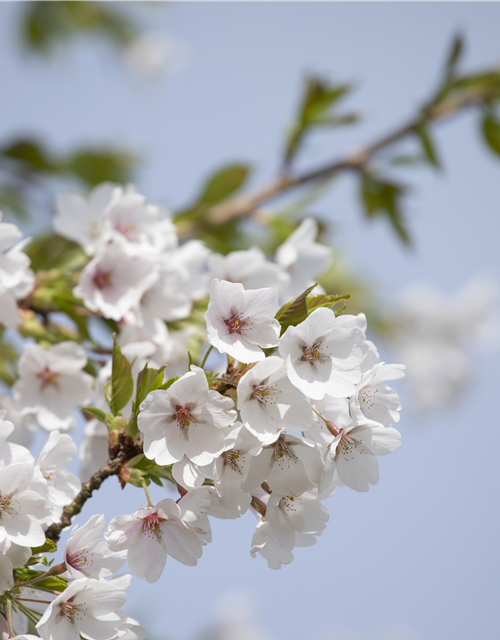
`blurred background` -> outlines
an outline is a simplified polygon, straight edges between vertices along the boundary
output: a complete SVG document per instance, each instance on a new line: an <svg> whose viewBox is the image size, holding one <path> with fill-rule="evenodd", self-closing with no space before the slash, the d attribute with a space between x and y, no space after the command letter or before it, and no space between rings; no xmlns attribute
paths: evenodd
<svg viewBox="0 0 500 640"><path fill-rule="evenodd" d="M404 404L399 423L404 445L395 455L381 460L381 481L365 495L342 489L327 503L331 521L314 548L296 549L294 562L275 572L248 553L255 523L251 513L236 521L213 520L214 538L195 569L169 561L159 584L133 580L126 609L156 640L427 640L493 638L500 634L498 472L500 426L495 399L498 394L498 322L496 293L500 277L499 242L500 127L493 105L468 110L431 128L432 146L412 138L393 148L374 167L383 184L392 184L397 194L374 215L360 195L360 176L349 174L262 206L255 223L204 230L204 240L224 253L247 241L271 251L306 213L321 221L322 241L335 248L334 267L322 281L326 288L353 294L348 311L366 310L383 360L407 365L409 379L396 386ZM33 237L49 231L57 193L70 188L84 190L105 179L133 183L150 201L178 212L180 224L196 221L204 182L218 171L231 169L249 193L275 179L283 163L284 151L312 77L353 91L343 93L337 121L310 127L296 152L294 171L306 171L363 146L411 119L438 88L456 34L464 37L459 72L477 74L500 65L498 37L500 6L495 3L165 3L5 2L0 5L0 210ZM109 518L140 507L139 492L110 480L87 505L79 522L100 511ZM154 486L157 500L167 491Z"/></svg>

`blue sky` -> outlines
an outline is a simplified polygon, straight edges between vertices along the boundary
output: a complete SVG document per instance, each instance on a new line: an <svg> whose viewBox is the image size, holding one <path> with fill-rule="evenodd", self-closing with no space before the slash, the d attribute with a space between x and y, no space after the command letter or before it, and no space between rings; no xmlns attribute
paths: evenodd
<svg viewBox="0 0 500 640"><path fill-rule="evenodd" d="M500 62L498 34L500 7L497 3L187 3L141 7L141 18L148 28L183 40L191 53L183 71L149 84L136 81L107 46L82 41L52 62L29 59L15 47L15 26L21 6L16 3L0 4L0 72L2 80L0 139L34 131L61 152L83 143L117 142L138 151L145 159L137 186L152 201L177 207L188 202L208 172L229 161L249 161L255 168L254 185L274 176L285 131L294 111L301 80L308 70L355 83L357 91L347 104L364 110L366 122L344 132L314 136L304 153L303 166L313 166L367 141L408 118L432 91L452 35L460 30L468 41L464 65L471 70ZM236 522L214 521L214 540L195 569L169 561L161 581L153 586L135 579L129 594L128 610L159 639L191 640L210 620L217 602L232 590L249 593L255 605L255 620L274 640L340 640L347 631L356 640L388 639L388 629L398 627L411 640L494 638L499 632L498 473L499 421L494 405L498 392L497 353L476 361L477 375L467 394L452 406L432 414L417 415L403 409L399 426L404 442L398 453L381 460L381 482L364 495L343 489L327 504L332 519L315 547L298 550L293 563L274 573L261 558L251 559L249 549L255 522L250 514ZM344 177L314 208L314 213L334 224L333 243L347 254L354 268L380 282L384 303L414 280L429 280L445 292L454 292L473 274L485 271L500 280L498 251L500 162L480 141L477 118L470 112L435 129L445 169L439 176L426 167L400 175L413 184L407 208L416 249L408 253L384 225L363 222L352 181ZM101 509L108 517L137 509L142 498L131 486L122 493L111 479L86 510L82 519Z"/></svg>

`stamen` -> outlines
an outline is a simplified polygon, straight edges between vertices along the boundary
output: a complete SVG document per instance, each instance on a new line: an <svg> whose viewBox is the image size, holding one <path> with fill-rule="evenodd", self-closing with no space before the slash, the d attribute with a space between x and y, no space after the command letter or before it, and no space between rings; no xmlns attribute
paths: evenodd
<svg viewBox="0 0 500 640"><path fill-rule="evenodd" d="M59 373L53 371L46 367L42 371L37 374L37 376L41 381L42 390L48 386L52 385L56 386Z"/></svg>
<svg viewBox="0 0 500 640"><path fill-rule="evenodd" d="M143 519L143 523L144 533L149 536L154 537L160 538L163 534L162 522L162 518L155 513L151 513Z"/></svg>
<svg viewBox="0 0 500 640"><path fill-rule="evenodd" d="M246 320L242 318L242 313L233 313L229 319L225 319L224 322L228 328L230 334L235 333L241 334L243 330L244 331L247 324Z"/></svg>
<svg viewBox="0 0 500 640"><path fill-rule="evenodd" d="M230 466L233 470L242 474L242 472L239 465L240 453L239 451L232 449L222 453L221 456L223 460L224 465Z"/></svg>
<svg viewBox="0 0 500 640"><path fill-rule="evenodd" d="M316 340L313 345L307 346L302 346L303 354L300 360L309 362L312 366L316 362L320 362L323 357L323 353L321 352L321 348L322 338Z"/></svg>
<svg viewBox="0 0 500 640"><path fill-rule="evenodd" d="M99 269L97 269L93 276L93 283L96 288L100 290L103 290L111 286L111 277L112 271L106 271Z"/></svg>

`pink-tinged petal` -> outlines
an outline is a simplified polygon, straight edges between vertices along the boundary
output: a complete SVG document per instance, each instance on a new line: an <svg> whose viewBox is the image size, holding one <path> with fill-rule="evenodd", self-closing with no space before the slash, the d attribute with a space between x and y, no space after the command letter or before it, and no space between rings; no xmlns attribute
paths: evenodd
<svg viewBox="0 0 500 640"><path fill-rule="evenodd" d="M133 514L132 516L126 515L115 516L109 523L108 530L104 535L109 547L113 551L123 551L138 544L141 539L143 528L143 524L140 515Z"/></svg>

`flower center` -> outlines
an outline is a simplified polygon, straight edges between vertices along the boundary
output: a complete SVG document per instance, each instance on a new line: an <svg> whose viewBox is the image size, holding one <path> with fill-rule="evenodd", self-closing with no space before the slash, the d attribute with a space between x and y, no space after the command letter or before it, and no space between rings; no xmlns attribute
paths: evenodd
<svg viewBox="0 0 500 640"><path fill-rule="evenodd" d="M358 398L361 405L363 409L371 409L375 405L376 399L376 394L379 392L378 389L372 389L364 387L359 393Z"/></svg>
<svg viewBox="0 0 500 640"><path fill-rule="evenodd" d="M128 239L130 239L130 238L132 234L135 230L137 226L137 224L132 222L132 223L127 224L121 223L117 223L114 227L114 229Z"/></svg>
<svg viewBox="0 0 500 640"><path fill-rule="evenodd" d="M12 498L12 494L5 496L0 496L0 514L3 515L12 517L17 514L19 510L18 508L19 506L17 501Z"/></svg>
<svg viewBox="0 0 500 640"><path fill-rule="evenodd" d="M315 363L321 362L324 357L323 353L321 351L321 346L322 340L321 338L317 340L310 346L302 346L303 355L300 360L308 362L312 365Z"/></svg>
<svg viewBox="0 0 500 640"><path fill-rule="evenodd" d="M224 466L230 466L232 470L237 472L242 473L238 462L240 458L240 453L236 450L232 449L222 453L221 456L223 460Z"/></svg>
<svg viewBox="0 0 500 640"><path fill-rule="evenodd" d="M193 417L189 408L181 405L176 405L175 411L175 416L178 426L185 432L187 432L188 428L193 420L194 421Z"/></svg>
<svg viewBox="0 0 500 640"><path fill-rule="evenodd" d="M343 455L346 461L349 460L353 460L356 453L362 454L366 451L362 445L362 441L351 437L349 433L342 433L338 448Z"/></svg>
<svg viewBox="0 0 500 640"><path fill-rule="evenodd" d="M93 283L96 288L100 290L103 290L111 286L111 271L106 271L101 269L97 269L93 276Z"/></svg>
<svg viewBox="0 0 500 640"><path fill-rule="evenodd" d="M295 454L293 450L285 440L281 436L276 442L274 446L274 456L275 460L282 470L285 464L290 467L291 462L297 463L298 459L297 455Z"/></svg>
<svg viewBox="0 0 500 640"><path fill-rule="evenodd" d="M48 386L52 385L57 386L57 381L59 374L53 371L46 367L42 371L37 374L37 376L41 381L41 386L43 390Z"/></svg>
<svg viewBox="0 0 500 640"><path fill-rule="evenodd" d="M144 533L151 537L155 537L160 538L163 534L162 522L162 518L155 513L151 513L143 519L143 525Z"/></svg>
<svg viewBox="0 0 500 640"><path fill-rule="evenodd" d="M86 549L82 549L77 552L73 554L67 556L66 561L69 565L78 570L93 565L93 553L88 553Z"/></svg>
<svg viewBox="0 0 500 640"><path fill-rule="evenodd" d="M235 333L241 334L245 329L247 322L243 317L243 315L240 311L240 313L233 313L229 319L224 320L224 322L228 328L230 334Z"/></svg>
<svg viewBox="0 0 500 640"><path fill-rule="evenodd" d="M61 615L65 615L72 624L75 624L75 618L81 620L83 616L81 616L80 608L83 603L75 604L71 599L66 602L60 604ZM77 615L80 614L80 616Z"/></svg>
<svg viewBox="0 0 500 640"><path fill-rule="evenodd" d="M256 399L262 404L276 404L280 391L275 387L266 385L263 380L260 385L254 385L252 394L252 398Z"/></svg>
<svg viewBox="0 0 500 640"><path fill-rule="evenodd" d="M279 503L279 507L285 511L297 511L299 500L293 496L284 496Z"/></svg>

